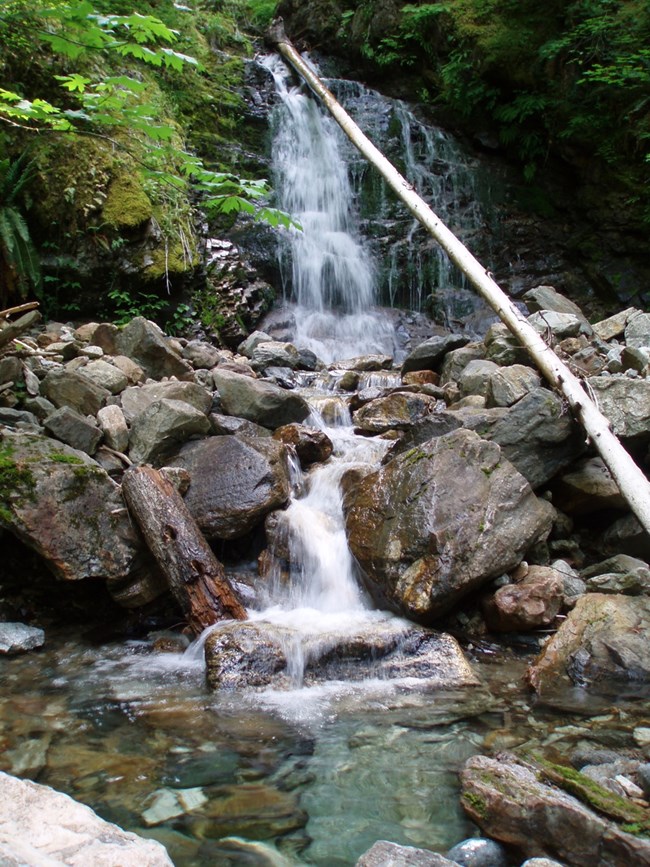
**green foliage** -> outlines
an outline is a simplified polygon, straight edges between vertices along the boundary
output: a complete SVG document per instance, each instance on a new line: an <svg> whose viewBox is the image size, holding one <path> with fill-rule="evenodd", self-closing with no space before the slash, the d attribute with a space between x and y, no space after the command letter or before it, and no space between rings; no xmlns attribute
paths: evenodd
<svg viewBox="0 0 650 867"><path fill-rule="evenodd" d="M268 27L275 16L277 5L277 0L248 0L246 5L252 21L255 25L264 28Z"/></svg>
<svg viewBox="0 0 650 867"><path fill-rule="evenodd" d="M0 160L0 302L4 303L13 295L25 297L30 286L39 292L42 284L39 259L31 238L28 226L22 212L25 189L33 177L33 165L24 154L16 160L12 161L8 158Z"/></svg>
<svg viewBox="0 0 650 867"><path fill-rule="evenodd" d="M141 316L156 322L170 335L177 335L183 333L193 322L190 308L187 304L171 305L168 301L153 293L138 292L133 294L125 290L115 289L108 293L108 297L112 305L112 321L118 325L125 325L136 317Z"/></svg>

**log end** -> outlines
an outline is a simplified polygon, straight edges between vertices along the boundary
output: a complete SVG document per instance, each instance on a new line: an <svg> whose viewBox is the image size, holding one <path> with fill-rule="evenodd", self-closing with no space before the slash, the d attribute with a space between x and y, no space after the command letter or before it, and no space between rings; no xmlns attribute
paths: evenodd
<svg viewBox="0 0 650 867"><path fill-rule="evenodd" d="M286 43L289 41L285 30L284 22L282 17L276 17L271 23L266 34L266 42L272 47L276 48L281 43Z"/></svg>

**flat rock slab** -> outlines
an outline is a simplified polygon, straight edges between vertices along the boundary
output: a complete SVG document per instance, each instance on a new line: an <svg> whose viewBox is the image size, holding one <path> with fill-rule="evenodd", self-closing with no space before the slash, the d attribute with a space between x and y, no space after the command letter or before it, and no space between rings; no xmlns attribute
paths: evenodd
<svg viewBox="0 0 650 867"><path fill-rule="evenodd" d="M39 867L148 867L174 867L162 844L141 838L99 818L90 808L49 787L16 778L0 771L0 864Z"/></svg>
<svg viewBox="0 0 650 867"><path fill-rule="evenodd" d="M508 754L501 754L495 758L476 755L467 761L461 774L461 803L471 819L488 835L506 844L516 847L528 857L548 857L569 865L601 865L605 867L621 867L650 865L650 839L632 835L621 830L617 824L596 813L576 798L548 782L537 767L523 762Z"/></svg>

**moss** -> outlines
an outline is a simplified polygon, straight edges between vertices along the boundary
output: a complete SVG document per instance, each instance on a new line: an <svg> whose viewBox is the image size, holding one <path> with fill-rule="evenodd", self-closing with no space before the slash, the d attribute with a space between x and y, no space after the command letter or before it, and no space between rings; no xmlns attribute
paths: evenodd
<svg viewBox="0 0 650 867"><path fill-rule="evenodd" d="M82 459L74 455L71 455L58 452L51 452L49 455L50 460L58 463L73 464L82 464L84 463Z"/></svg>
<svg viewBox="0 0 650 867"><path fill-rule="evenodd" d="M0 449L0 519L6 523L11 523L13 519L12 504L18 504L25 499L33 501L34 497L35 480L30 468L19 466L13 458L13 449L7 445Z"/></svg>
<svg viewBox="0 0 650 867"><path fill-rule="evenodd" d="M535 754L533 759L538 766L542 775L574 796L596 811L620 823L623 830L634 828L630 833L646 837L650 836L650 811L608 790L573 768L553 763Z"/></svg>
<svg viewBox="0 0 650 867"><path fill-rule="evenodd" d="M137 176L121 171L112 180L107 191L107 197L103 207L103 217L106 222L118 230L136 228L149 220L153 215L153 207L151 201L145 192Z"/></svg>
<svg viewBox="0 0 650 867"><path fill-rule="evenodd" d="M483 797L473 792L462 792L462 799L468 806L471 811L483 819L487 814L487 803Z"/></svg>

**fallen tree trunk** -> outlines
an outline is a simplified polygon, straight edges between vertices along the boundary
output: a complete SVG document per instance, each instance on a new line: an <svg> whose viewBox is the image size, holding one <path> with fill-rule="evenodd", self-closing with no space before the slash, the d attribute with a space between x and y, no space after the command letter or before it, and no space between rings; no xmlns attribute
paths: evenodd
<svg viewBox="0 0 650 867"><path fill-rule="evenodd" d="M226 577L222 565L217 560L177 490L161 473L149 466L130 468L124 475L122 489L129 509L139 526L147 544L169 584L170 590L177 600L192 631L197 635L207 627L225 619L245 620L247 615Z"/></svg>
<svg viewBox="0 0 650 867"><path fill-rule="evenodd" d="M319 98L354 145L378 170L403 203L444 249L451 260L466 276L509 329L519 340L548 381L562 393L606 464L624 497L646 532L650 533L650 483L612 432L608 421L585 391L580 381L557 356L472 254L420 197L409 183L365 135L328 90L315 72L296 50L286 36L283 24L280 18L272 25L268 38Z"/></svg>
<svg viewBox="0 0 650 867"><path fill-rule="evenodd" d="M26 313L15 321L7 324L0 328L0 349L28 330L42 318L39 310L33 309Z"/></svg>

